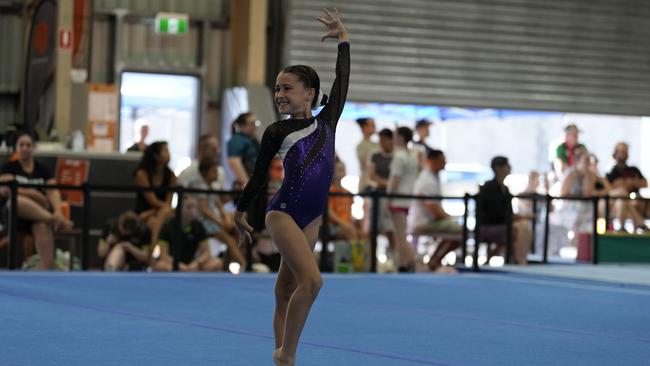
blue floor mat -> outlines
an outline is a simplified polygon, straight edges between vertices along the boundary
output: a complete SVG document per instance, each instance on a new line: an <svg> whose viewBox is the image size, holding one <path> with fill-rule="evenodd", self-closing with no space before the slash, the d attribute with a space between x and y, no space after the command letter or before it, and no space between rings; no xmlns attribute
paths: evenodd
<svg viewBox="0 0 650 366"><path fill-rule="evenodd" d="M629 287L593 281L581 281L510 274L466 274L446 276L420 275L324 275L325 283L304 330L298 353L298 365L374 365L647 365L650 354L650 287ZM85 273L40 273L0 272L0 365L272 365L273 338L271 325L274 275L133 274Z"/></svg>

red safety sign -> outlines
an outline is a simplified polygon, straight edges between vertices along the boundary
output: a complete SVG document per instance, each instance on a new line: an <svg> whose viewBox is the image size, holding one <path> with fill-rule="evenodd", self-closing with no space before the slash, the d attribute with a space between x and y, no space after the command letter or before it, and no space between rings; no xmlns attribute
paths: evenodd
<svg viewBox="0 0 650 366"><path fill-rule="evenodd" d="M73 33L71 29L67 29L63 28L59 30L59 48L62 49L71 49L73 44Z"/></svg>

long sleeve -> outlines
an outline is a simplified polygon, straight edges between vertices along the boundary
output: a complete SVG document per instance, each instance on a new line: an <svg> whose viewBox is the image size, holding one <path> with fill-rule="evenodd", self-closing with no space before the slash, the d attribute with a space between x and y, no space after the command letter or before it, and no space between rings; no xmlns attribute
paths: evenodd
<svg viewBox="0 0 650 366"><path fill-rule="evenodd" d="M340 116L343 110L347 95L350 71L350 44L347 42L342 42L338 44L338 52L336 64L336 77L333 83L327 104L319 114L319 118L330 123L335 128L338 122Z"/></svg>
<svg viewBox="0 0 650 366"><path fill-rule="evenodd" d="M265 131L262 138L260 150L256 162L255 168L251 178L242 193L237 204L237 210L241 212L245 212L248 206L255 197L261 193L266 181L271 161L277 153L282 142L282 137L277 131L276 125L272 124Z"/></svg>

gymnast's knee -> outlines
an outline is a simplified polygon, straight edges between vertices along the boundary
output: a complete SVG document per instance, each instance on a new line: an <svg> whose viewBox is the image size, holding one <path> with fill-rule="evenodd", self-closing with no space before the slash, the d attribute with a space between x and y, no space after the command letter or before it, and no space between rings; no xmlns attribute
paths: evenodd
<svg viewBox="0 0 650 366"><path fill-rule="evenodd" d="M322 276L320 274L316 274L304 279L299 285L302 291L304 291L309 294L312 298L316 298L323 284Z"/></svg>
<svg viewBox="0 0 650 366"><path fill-rule="evenodd" d="M275 294L277 301L282 302L288 302L291 297L297 286L293 280L288 282L280 283L281 282L276 283L275 290Z"/></svg>

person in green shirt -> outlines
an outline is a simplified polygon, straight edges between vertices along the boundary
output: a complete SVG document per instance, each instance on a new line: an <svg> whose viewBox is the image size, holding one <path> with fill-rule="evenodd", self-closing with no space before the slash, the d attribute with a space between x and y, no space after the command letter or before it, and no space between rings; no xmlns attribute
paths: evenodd
<svg viewBox="0 0 650 366"><path fill-rule="evenodd" d="M577 162L577 157L582 150L587 150L585 146L579 142L579 133L580 131L575 124L570 124L565 127L565 140L561 144L557 146L555 155L554 168L557 177L563 177L567 169L567 168L575 166Z"/></svg>

